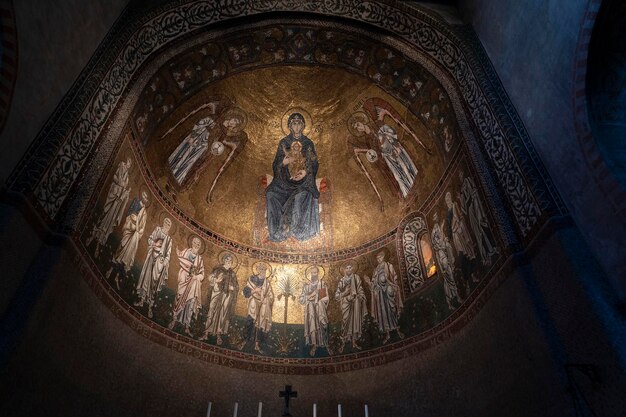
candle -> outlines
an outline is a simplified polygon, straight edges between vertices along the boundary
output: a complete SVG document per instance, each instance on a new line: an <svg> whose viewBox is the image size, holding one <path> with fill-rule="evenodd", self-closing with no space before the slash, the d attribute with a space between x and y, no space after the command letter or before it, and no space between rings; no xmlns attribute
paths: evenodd
<svg viewBox="0 0 626 417"><path fill-rule="evenodd" d="M369 417L369 413L368 406L366 403L364 407L365 409L365 417Z"/></svg>
<svg viewBox="0 0 626 417"><path fill-rule="evenodd" d="M262 402L259 402L258 409L258 417L262 417Z"/></svg>
<svg viewBox="0 0 626 417"><path fill-rule="evenodd" d="M206 412L206 417L210 417L211 415L212 402L210 400L208 403L207 414Z"/></svg>
<svg viewBox="0 0 626 417"><path fill-rule="evenodd" d="M342 417L342 409L341 404L338 404L338 417Z"/></svg>
<svg viewBox="0 0 626 417"><path fill-rule="evenodd" d="M317 417L317 406L315 402L313 405L313 417Z"/></svg>
<svg viewBox="0 0 626 417"><path fill-rule="evenodd" d="M235 402L234 408L233 417L237 417L238 411L238 402Z"/></svg>

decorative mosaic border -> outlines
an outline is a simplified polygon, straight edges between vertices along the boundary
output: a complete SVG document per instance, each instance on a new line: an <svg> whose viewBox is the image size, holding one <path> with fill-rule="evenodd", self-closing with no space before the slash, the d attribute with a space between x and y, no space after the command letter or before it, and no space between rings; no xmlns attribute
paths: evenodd
<svg viewBox="0 0 626 417"><path fill-rule="evenodd" d="M564 215L567 210L554 184L542 163L533 145L529 135L522 121L509 98L488 56L474 30L469 25L453 28L466 45L466 55L474 71L483 73L477 75L482 89L492 96L490 104L507 134L507 138L522 168L522 173L531 185L542 211L549 215Z"/></svg>

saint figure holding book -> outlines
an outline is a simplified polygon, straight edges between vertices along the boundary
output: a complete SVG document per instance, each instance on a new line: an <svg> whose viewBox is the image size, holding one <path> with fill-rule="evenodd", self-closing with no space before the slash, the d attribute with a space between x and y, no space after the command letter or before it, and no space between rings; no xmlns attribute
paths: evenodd
<svg viewBox="0 0 626 417"><path fill-rule="evenodd" d="M302 292L299 297L300 304L304 306L304 318L305 340L307 345L311 346L309 354L314 357L317 347L324 347L328 346L328 337L327 330L328 322L327 309L329 301L328 290L325 282L321 280L320 273L320 268L317 266L312 266L307 269L305 276L310 274L310 280L303 285Z"/></svg>

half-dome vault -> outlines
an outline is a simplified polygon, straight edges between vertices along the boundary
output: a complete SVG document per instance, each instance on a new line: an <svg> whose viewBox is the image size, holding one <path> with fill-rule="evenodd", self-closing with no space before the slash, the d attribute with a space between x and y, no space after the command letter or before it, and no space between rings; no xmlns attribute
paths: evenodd
<svg viewBox="0 0 626 417"><path fill-rule="evenodd" d="M188 2L159 10L141 22L96 84L79 113L67 111L72 127L44 157L36 146L29 158L48 158L26 178L15 173L12 184L28 194L50 224L72 234L92 285L129 325L150 333L150 340L211 362L219 356L229 366L268 372L332 373L370 366L413 354L445 340L451 331L466 323L496 285L494 278L512 253L532 239L546 219L559 209L507 112L476 60L469 59L460 40L441 22L415 9L395 16L393 4L369 3L353 8L334 1L309 7L284 4L285 15L264 15L264 4L233 6ZM245 13L249 18L227 28L216 23Z"/></svg>

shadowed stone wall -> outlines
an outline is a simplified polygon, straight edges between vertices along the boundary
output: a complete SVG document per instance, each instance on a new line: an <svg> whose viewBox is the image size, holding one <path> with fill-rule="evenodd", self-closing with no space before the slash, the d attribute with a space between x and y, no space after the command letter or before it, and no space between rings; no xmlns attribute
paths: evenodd
<svg viewBox="0 0 626 417"><path fill-rule="evenodd" d="M579 143L574 123L574 93L573 74L577 41L588 5L588 0L572 0L565 3L558 0L498 0L467 0L460 2L460 7L467 21L473 25L504 86L526 127L533 143L555 183L574 219L587 241L593 253L607 273L608 278L623 301L626 296L626 223L623 215L618 215L609 198L598 185Z"/></svg>
<svg viewBox="0 0 626 417"><path fill-rule="evenodd" d="M52 112L76 79L89 60L115 20L120 14L129 0L96 1L66 0L52 2L36 0L13 0L17 30L18 56L18 70L13 98L5 127L0 136L0 182L4 182Z"/></svg>

